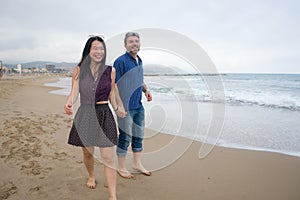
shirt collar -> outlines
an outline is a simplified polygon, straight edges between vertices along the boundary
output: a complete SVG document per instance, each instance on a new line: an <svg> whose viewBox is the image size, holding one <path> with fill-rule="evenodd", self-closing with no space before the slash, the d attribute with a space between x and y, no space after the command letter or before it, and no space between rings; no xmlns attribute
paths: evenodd
<svg viewBox="0 0 300 200"><path fill-rule="evenodd" d="M135 61L137 60L130 54L130 53L126 51L126 53L125 54L129 57ZM139 55L137 55L139 62L142 60L140 58Z"/></svg>

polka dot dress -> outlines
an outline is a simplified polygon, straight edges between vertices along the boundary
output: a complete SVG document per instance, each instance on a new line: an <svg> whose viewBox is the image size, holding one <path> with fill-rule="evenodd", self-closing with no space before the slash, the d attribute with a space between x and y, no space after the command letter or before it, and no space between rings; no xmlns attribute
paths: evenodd
<svg viewBox="0 0 300 200"><path fill-rule="evenodd" d="M117 144L117 130L115 121L111 111L108 104L87 105L86 104L80 106L75 116L73 124L69 135L68 144L84 147L96 146L99 147L109 147L113 146Z"/></svg>

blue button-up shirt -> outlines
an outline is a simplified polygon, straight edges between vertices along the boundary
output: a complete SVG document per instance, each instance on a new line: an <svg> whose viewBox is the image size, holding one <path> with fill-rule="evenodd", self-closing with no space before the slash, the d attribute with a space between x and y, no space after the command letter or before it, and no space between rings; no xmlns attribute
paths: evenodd
<svg viewBox="0 0 300 200"><path fill-rule="evenodd" d="M113 66L115 67L116 71L116 82L119 90L120 96L124 105L125 110L131 110L139 108L141 106L142 102L141 103L142 97L143 72L143 67L141 57L140 59L139 55L137 60L131 56L127 51L126 53L116 59Z"/></svg>

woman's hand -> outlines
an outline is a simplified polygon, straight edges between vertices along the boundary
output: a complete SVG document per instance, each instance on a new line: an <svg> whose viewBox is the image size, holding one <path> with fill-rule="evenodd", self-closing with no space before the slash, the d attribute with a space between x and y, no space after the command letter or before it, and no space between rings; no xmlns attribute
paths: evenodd
<svg viewBox="0 0 300 200"><path fill-rule="evenodd" d="M115 113L116 113L118 117L123 118L125 118L127 114L127 113L124 108L123 106L118 106L116 110L115 109Z"/></svg>
<svg viewBox="0 0 300 200"><path fill-rule="evenodd" d="M72 104L68 103L64 105L64 109L66 113L66 114L70 115L73 114L72 111Z"/></svg>

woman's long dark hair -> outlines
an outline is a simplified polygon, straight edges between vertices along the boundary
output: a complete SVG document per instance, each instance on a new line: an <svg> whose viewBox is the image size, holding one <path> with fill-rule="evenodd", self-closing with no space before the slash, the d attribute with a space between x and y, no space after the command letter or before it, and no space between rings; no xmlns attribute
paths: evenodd
<svg viewBox="0 0 300 200"><path fill-rule="evenodd" d="M90 54L90 50L92 45L92 42L96 41L96 40L102 43L104 48L104 56L101 62L101 64L100 68L104 68L102 67L105 66L106 58L106 46L104 41L101 37L97 36L93 36L89 38L86 43L82 54L82 57L78 65L80 68L80 73L79 77L82 78L87 74L90 70L91 59L89 55Z"/></svg>

